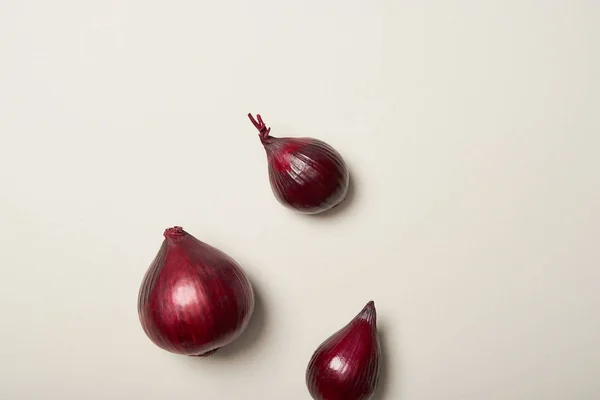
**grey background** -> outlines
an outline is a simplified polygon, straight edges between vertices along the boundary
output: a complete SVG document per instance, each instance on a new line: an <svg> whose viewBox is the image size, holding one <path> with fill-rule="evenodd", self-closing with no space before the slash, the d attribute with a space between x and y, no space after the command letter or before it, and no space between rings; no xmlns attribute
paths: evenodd
<svg viewBox="0 0 600 400"><path fill-rule="evenodd" d="M303 372L314 348L373 299L377 305L386 361L378 399L435 400L597 400L600 396L599 238L600 234L600 92L600 5L596 0L420 1L255 1L3 0L0 4L0 299L0 399L307 399ZM137 319L136 300L141 278L159 247L164 229L177 224L235 257L251 276L259 297L258 311L248 332L238 343L205 361L160 352L144 335ZM279 207L269 189L264 152L246 115L260 111L276 136L315 136L337 147L351 167L355 189L341 212L321 218L302 217Z"/></svg>

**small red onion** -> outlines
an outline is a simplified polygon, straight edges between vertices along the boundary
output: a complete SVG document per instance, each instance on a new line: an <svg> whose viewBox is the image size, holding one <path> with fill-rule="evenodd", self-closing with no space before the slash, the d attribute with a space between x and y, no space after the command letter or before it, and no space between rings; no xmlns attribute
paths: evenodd
<svg viewBox="0 0 600 400"><path fill-rule="evenodd" d="M350 323L330 337L317 348L310 361L306 373L306 383L311 396L316 400L369 400L376 389L379 377L381 353L376 326L376 313L374 302L370 301L363 309Z"/></svg>
<svg viewBox="0 0 600 400"><path fill-rule="evenodd" d="M345 163L339 153L325 142L311 138L277 138L270 136L270 128L267 128L259 114L256 121L251 114L247 114L259 133L259 137L266 151L268 160L270 184L278 201L287 207L306 214L316 214L331 209L343 201L347 194L349 183L349 173Z"/></svg>
<svg viewBox="0 0 600 400"><path fill-rule="evenodd" d="M170 352L193 356L207 356L238 338L247 326L254 309L254 293L248 278L236 262L219 250L197 239L178 226L164 230L165 239L157 255L146 273L140 288L138 302L138 312L143 329L149 338L158 346Z"/></svg>

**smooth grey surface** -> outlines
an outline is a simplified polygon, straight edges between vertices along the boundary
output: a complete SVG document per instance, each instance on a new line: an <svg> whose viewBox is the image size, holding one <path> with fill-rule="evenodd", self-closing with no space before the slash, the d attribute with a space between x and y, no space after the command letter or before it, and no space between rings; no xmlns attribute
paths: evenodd
<svg viewBox="0 0 600 400"><path fill-rule="evenodd" d="M376 302L386 359L379 400L596 400L600 398L600 293L600 121L600 5L596 0L256 1L1 0L0 5L0 287L0 399L126 400L137 399L308 399L303 373L313 350L371 300ZM136 302L139 285L161 242L163 229L176 224L233 256L248 272L260 297L254 324L240 342L208 359L184 358L157 349L145 336L137 320ZM276 135L315 136L338 148L351 168L355 185L350 203L330 216L311 218L291 213L278 204L269 189L264 152L246 113L261 113Z"/></svg>

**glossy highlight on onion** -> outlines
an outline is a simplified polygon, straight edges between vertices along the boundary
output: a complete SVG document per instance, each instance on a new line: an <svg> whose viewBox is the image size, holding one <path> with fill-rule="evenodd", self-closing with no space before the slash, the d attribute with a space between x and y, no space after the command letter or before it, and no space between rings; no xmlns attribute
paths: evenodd
<svg viewBox="0 0 600 400"><path fill-rule="evenodd" d="M235 261L219 250L197 239L178 226L164 230L165 238L154 260L146 273L140 288L138 300L138 314L145 333L158 347L174 353L192 356L207 356L237 339L247 326L254 309L254 292L246 275Z"/></svg>
<svg viewBox="0 0 600 400"><path fill-rule="evenodd" d="M376 324L376 313L374 302L370 301L357 316L344 327L330 337L317 348L310 361L306 373L306 383L311 396L316 400L369 400L375 392L379 378L381 353Z"/></svg>
<svg viewBox="0 0 600 400"><path fill-rule="evenodd" d="M336 206L344 200L348 191L349 181L349 173L346 165L340 154L332 147L323 141L312 138L277 138L270 135L271 128L267 128L260 115L255 119L251 114L247 114L251 121L259 132L259 137L267 153L269 177L271 186L275 196L281 204L291 209L307 214L315 214L323 212Z"/></svg>

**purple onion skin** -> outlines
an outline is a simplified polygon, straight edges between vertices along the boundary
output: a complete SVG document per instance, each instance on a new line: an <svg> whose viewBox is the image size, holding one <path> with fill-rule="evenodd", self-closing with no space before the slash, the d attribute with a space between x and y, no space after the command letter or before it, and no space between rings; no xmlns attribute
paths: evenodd
<svg viewBox="0 0 600 400"><path fill-rule="evenodd" d="M306 383L311 396L316 400L369 400L376 390L379 378L381 353L376 324L376 309L372 300L363 309L352 321L321 344L314 353L309 363L306 373Z"/></svg>
<svg viewBox="0 0 600 400"><path fill-rule="evenodd" d="M248 278L235 261L219 250L197 239L178 226L166 230L164 234L165 238L157 255L147 271L140 288L138 300L138 313L143 329L152 342L161 348L174 353L192 356L207 356L238 338L247 326L254 309L254 293Z"/></svg>
<svg viewBox="0 0 600 400"><path fill-rule="evenodd" d="M274 194L278 201L285 206L296 211L307 214L317 214L333 208L342 202L347 195L349 183L349 173L346 165L340 154L328 144L320 140L311 138L277 138L270 136L270 128L266 127L260 115L257 115L258 122L249 114L250 119L259 131L259 136L267 154L270 183Z"/></svg>

